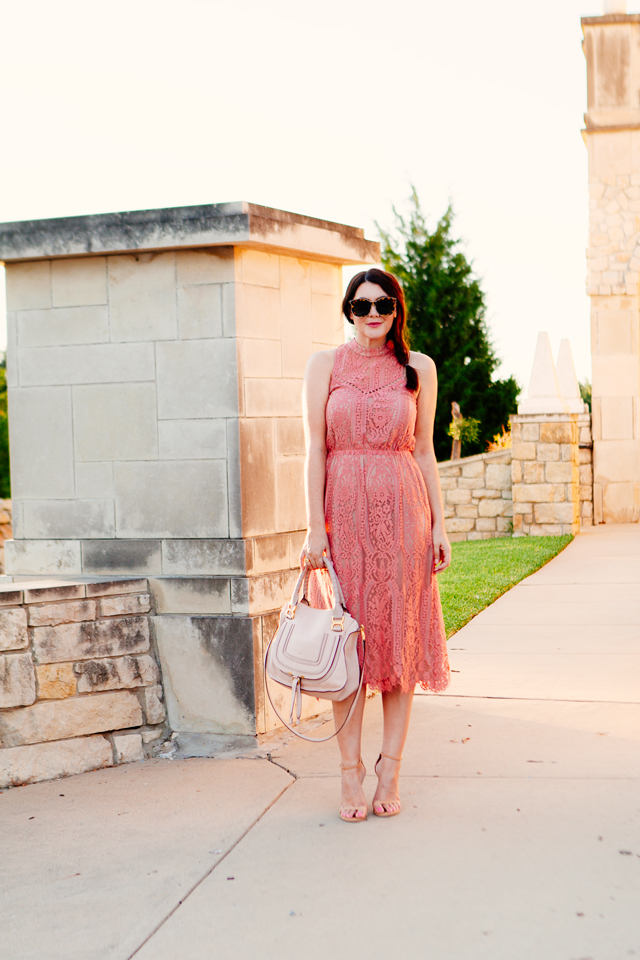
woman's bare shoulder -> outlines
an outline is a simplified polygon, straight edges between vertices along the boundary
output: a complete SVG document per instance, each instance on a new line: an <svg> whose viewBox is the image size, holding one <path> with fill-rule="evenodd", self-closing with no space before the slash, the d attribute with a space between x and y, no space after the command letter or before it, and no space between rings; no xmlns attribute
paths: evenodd
<svg viewBox="0 0 640 960"><path fill-rule="evenodd" d="M306 366L305 377L309 379L323 378L332 375L336 352L336 348L326 350L318 351L310 356Z"/></svg>
<svg viewBox="0 0 640 960"><path fill-rule="evenodd" d="M410 351L409 363L417 370L419 374L430 376L436 375L436 365L431 357L415 351Z"/></svg>

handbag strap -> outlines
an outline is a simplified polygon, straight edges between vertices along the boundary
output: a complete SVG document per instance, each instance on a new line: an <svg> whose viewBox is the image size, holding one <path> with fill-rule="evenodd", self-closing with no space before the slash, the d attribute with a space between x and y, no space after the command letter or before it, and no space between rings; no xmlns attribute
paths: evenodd
<svg viewBox="0 0 640 960"><path fill-rule="evenodd" d="M266 692L270 703L277 717L286 728L296 736L305 741L319 743L326 742L332 739L338 735L351 719L354 713L363 684L364 670L360 669L360 678L358 688L354 695L352 703L348 713L340 728L328 737L316 738L310 737L300 733L287 723L280 714L274 703L269 689L267 667L267 661L269 650L274 638L272 638L268 645L264 660L264 676ZM363 655L364 653L364 641L363 639Z"/></svg>
<svg viewBox="0 0 640 960"><path fill-rule="evenodd" d="M333 616L340 617L342 612L346 610L346 603L342 589L337 577L332 561L325 556L323 559L324 565L328 572L331 580L334 599ZM299 601L306 598L307 594L310 576L314 568L312 568L309 564L305 564L300 573L292 595L291 604L292 609L295 609ZM300 595L300 589L302 585L302 592Z"/></svg>

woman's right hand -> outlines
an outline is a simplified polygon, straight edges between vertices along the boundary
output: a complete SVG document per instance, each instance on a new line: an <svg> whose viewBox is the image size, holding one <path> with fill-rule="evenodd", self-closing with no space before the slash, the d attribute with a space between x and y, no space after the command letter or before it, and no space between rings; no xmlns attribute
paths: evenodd
<svg viewBox="0 0 640 960"><path fill-rule="evenodd" d="M329 542L328 537L325 530L315 531L308 530L300 555L300 564L302 568L307 562L314 569L322 568L324 565L323 557L331 558Z"/></svg>

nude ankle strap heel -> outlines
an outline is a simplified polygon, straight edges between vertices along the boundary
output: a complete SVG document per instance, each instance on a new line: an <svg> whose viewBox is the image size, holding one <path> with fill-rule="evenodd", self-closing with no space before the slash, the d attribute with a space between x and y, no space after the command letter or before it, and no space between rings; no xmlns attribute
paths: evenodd
<svg viewBox="0 0 640 960"><path fill-rule="evenodd" d="M366 807L349 807L345 805L342 805L340 811L340 818L346 822L364 822L367 818L367 811ZM348 765L346 766L340 763L340 769L343 771L357 769L361 767L365 770L365 777L366 775L366 770L361 757L355 765ZM343 812L345 809L364 810L364 816L345 816Z"/></svg>
<svg viewBox="0 0 640 960"><path fill-rule="evenodd" d="M354 765L346 766L341 763L340 764L340 769L343 770L348 770L355 769L359 767L363 764L362 758L360 758L358 762Z"/></svg>
<svg viewBox="0 0 640 960"><path fill-rule="evenodd" d="M401 812L401 804L399 800L397 801L378 801L373 803L373 812L375 816L382 818L396 816ZM382 753L380 753L373 770L377 773L377 768L378 764L382 758L390 759L396 762L401 762L402 757L395 757ZM393 809L385 809L385 807L390 807Z"/></svg>
<svg viewBox="0 0 640 960"><path fill-rule="evenodd" d="M374 772L377 768L378 764L383 757L398 762L402 762L402 757L395 757L382 753L380 753L376 762L374 766Z"/></svg>

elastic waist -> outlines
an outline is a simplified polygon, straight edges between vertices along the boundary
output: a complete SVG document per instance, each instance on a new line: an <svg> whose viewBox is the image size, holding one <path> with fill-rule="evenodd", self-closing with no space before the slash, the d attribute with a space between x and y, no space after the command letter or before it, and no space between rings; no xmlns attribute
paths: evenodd
<svg viewBox="0 0 640 960"><path fill-rule="evenodd" d="M354 448L350 449L335 449L328 451L327 457L336 456L357 456L357 457L374 455L381 456L412 456L414 451L408 450L399 450L376 448Z"/></svg>

